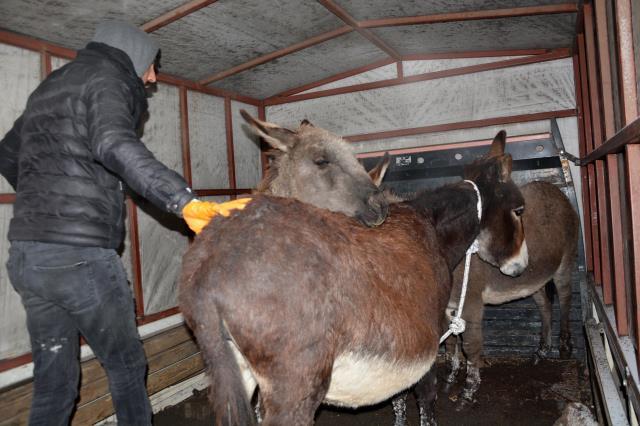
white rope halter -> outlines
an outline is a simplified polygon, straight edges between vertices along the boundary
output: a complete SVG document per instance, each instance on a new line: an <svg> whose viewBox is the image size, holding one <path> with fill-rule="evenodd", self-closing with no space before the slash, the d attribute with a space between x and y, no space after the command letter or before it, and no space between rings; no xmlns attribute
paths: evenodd
<svg viewBox="0 0 640 426"><path fill-rule="evenodd" d="M460 300L455 315L450 321L449 328L440 339L439 343L441 343L448 338L451 334L458 335L464 332L467 323L461 317L466 295L470 267L471 255L477 252L479 248L477 237L469 247L466 252L465 265ZM481 222L482 212L482 203L480 191L474 182L470 180L463 180L472 185L477 195L477 211L478 221Z"/></svg>

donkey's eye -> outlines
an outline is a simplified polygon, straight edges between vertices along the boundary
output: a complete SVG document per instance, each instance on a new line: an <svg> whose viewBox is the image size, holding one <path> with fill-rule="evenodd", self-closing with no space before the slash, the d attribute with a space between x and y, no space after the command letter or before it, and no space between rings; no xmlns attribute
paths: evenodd
<svg viewBox="0 0 640 426"><path fill-rule="evenodd" d="M517 216L521 216L523 214L524 210L524 205L513 210L514 214Z"/></svg>
<svg viewBox="0 0 640 426"><path fill-rule="evenodd" d="M320 167L326 167L329 163L329 161L325 158L322 157L314 160L314 164L315 164Z"/></svg>

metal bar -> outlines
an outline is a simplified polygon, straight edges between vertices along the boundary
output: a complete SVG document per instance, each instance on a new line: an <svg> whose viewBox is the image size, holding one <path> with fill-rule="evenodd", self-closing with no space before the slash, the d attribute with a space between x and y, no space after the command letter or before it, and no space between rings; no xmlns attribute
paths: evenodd
<svg viewBox="0 0 640 426"><path fill-rule="evenodd" d="M192 185L192 174L190 156L190 137L189 128L188 105L188 96L186 87L182 86L181 85L179 95L180 106L181 136L182 158L184 177L191 188Z"/></svg>
<svg viewBox="0 0 640 426"><path fill-rule="evenodd" d="M605 412L607 419L607 424L619 426L624 426L629 424L626 415L626 411L622 402L616 385L613 380L606 356L605 349L602 340L603 328L592 319L588 319L585 325L587 340L590 347L595 368L595 372L600 393L604 401Z"/></svg>
<svg viewBox="0 0 640 426"><path fill-rule="evenodd" d="M624 150L626 145L640 143L640 117L635 120L616 133L613 137L586 156L580 159L582 165L586 165L604 157L609 154L618 153Z"/></svg>
<svg viewBox="0 0 640 426"><path fill-rule="evenodd" d="M395 26L414 25L429 24L451 22L476 20L506 18L528 16L568 13L574 13L578 12L578 6L574 3L563 4L510 8L487 10L478 10L428 15L388 18L362 21L358 24L363 28L371 28Z"/></svg>
<svg viewBox="0 0 640 426"><path fill-rule="evenodd" d="M149 315L145 316L137 321L138 325L142 325L162 319L176 314L180 312L179 307L174 307L166 310Z"/></svg>
<svg viewBox="0 0 640 426"><path fill-rule="evenodd" d="M287 47L259 57L247 62L204 78L198 84L207 85L230 76L281 57L301 50L312 46L332 39L353 31L353 27L345 26L319 35Z"/></svg>
<svg viewBox="0 0 640 426"><path fill-rule="evenodd" d="M16 197L17 196L13 193L9 194L0 194L0 204L11 204L15 202Z"/></svg>
<svg viewBox="0 0 640 426"><path fill-rule="evenodd" d="M589 223L591 227L593 257L594 261L593 270L595 282L599 285L602 283L601 272L600 239L598 223L597 199L598 200L596 189L596 180L595 165L590 163L587 167L588 171L588 181L587 185L589 192L589 203L590 219Z"/></svg>
<svg viewBox="0 0 640 426"><path fill-rule="evenodd" d="M401 60L401 55L380 38L370 31L364 28L341 7L332 0L319 0L317 1L340 19L351 27L377 47L396 60Z"/></svg>
<svg viewBox="0 0 640 426"><path fill-rule="evenodd" d="M594 35L593 10L591 4L584 4L585 34L587 61L590 100L593 137L593 150L603 143L601 117L601 111L599 98L598 77L598 69L596 59L596 49Z"/></svg>
<svg viewBox="0 0 640 426"><path fill-rule="evenodd" d="M522 58L518 58L468 66L427 73L405 77L390 79L319 91L303 94L285 97L275 97L264 99L264 105L269 106L343 94L407 84L418 82L474 73L549 61L571 57L571 54L568 49L555 49L548 53Z"/></svg>
<svg viewBox="0 0 640 426"><path fill-rule="evenodd" d="M397 62L393 59L389 58L347 71L307 84L291 89L282 92L272 97L277 98L293 95L297 93L302 92L330 83L346 78L379 68Z"/></svg>
<svg viewBox="0 0 640 426"><path fill-rule="evenodd" d="M131 198L127 198L127 208L129 223L129 232L131 256L132 270L133 277L132 278L133 294L134 292L136 314L137 318L142 318L144 315L144 302L142 282L142 277L141 260L139 238L139 232L137 216L137 207Z"/></svg>
<svg viewBox="0 0 640 426"><path fill-rule="evenodd" d="M383 139L446 131L490 126L551 119L551 118L572 117L576 115L576 109L562 110L512 116L500 117L470 121L450 123L413 128L363 134L347 136L343 138L353 143L354 142Z"/></svg>
<svg viewBox="0 0 640 426"><path fill-rule="evenodd" d="M162 73L158 75L158 81L177 86L184 86L189 89L195 91L224 98L227 97L231 99L257 106L263 102L255 98L249 97L225 90L211 87L207 87L198 83L178 77Z"/></svg>
<svg viewBox="0 0 640 426"><path fill-rule="evenodd" d="M624 124L627 125L637 119L638 114L635 61L634 56L633 31L633 26L631 6L630 0L616 0L615 4L616 10L616 15L619 54L620 62L621 86L621 92L623 96ZM640 46L635 46L635 49L640 49Z"/></svg>
<svg viewBox="0 0 640 426"><path fill-rule="evenodd" d="M615 134L614 110L613 101L613 96L611 76L611 71L607 25L606 6L605 0L594 0L597 35L598 52L602 101L605 135L606 140L610 138Z"/></svg>
<svg viewBox="0 0 640 426"><path fill-rule="evenodd" d="M41 80L42 80L46 79L49 74L51 73L52 69L51 55L46 49L42 49L41 52Z"/></svg>
<svg viewBox="0 0 640 426"><path fill-rule="evenodd" d="M188 15L217 1L218 0L193 0L189 2L161 15L154 19L142 25L140 28L147 32L152 32Z"/></svg>
<svg viewBox="0 0 640 426"><path fill-rule="evenodd" d="M605 306L602 302L601 293L598 288L593 285L593 281L588 279L586 287L588 293L589 303L595 307L596 315L599 320L609 344L613 360L617 367L623 381L622 385L626 387L626 392L635 410L640 413L640 392L638 388L638 371L635 362L635 352L634 343L632 338L628 336L619 336L619 332L615 329L615 325L613 308Z"/></svg>
<svg viewBox="0 0 640 426"><path fill-rule="evenodd" d="M238 188L234 189L195 189L194 192L199 196L233 196L250 193L253 191L251 188Z"/></svg>
<svg viewBox="0 0 640 426"><path fill-rule="evenodd" d="M611 269L610 240L608 205L609 195L607 189L607 176L603 160L598 160L595 164L596 174L597 198L598 223L600 235L600 252L602 273L601 277L605 304L611 304L613 301L613 291Z"/></svg>
<svg viewBox="0 0 640 426"><path fill-rule="evenodd" d="M401 61L397 61L396 64L396 70L397 78L402 79L404 78L403 62Z"/></svg>
<svg viewBox="0 0 640 426"><path fill-rule="evenodd" d="M617 329L620 335L627 335L629 331L628 322L624 257L624 247L620 190L618 159L618 155L613 154L607 156L606 162L609 187L609 194L612 244L613 282L613 291L616 322Z"/></svg>
<svg viewBox="0 0 640 426"><path fill-rule="evenodd" d="M588 103L585 108L585 98L582 93L582 76L580 64L580 58L576 53L573 59L574 79L576 98L576 104L578 115L579 155L583 156L586 149L586 134L585 115L588 115ZM590 215L589 206L588 177L588 171L586 167L581 167L580 170L581 188L582 188L581 194L576 194L576 197L581 197L582 201L583 210L584 235L585 247L586 267L588 271L593 271L593 255L591 245L591 231L590 226L585 226L590 223L589 219ZM578 36L575 43L579 44Z"/></svg>
<svg viewBox="0 0 640 426"><path fill-rule="evenodd" d="M636 289L633 293L635 297L634 306L633 319L635 322L636 342L640 341L640 309L640 291L637 289L640 284L640 169L638 165L640 164L640 145L636 144L626 145L626 160L627 172L626 176L627 182L627 198L629 202L631 228L632 234L632 252L633 254L631 271L633 275L631 282L635 283ZM637 351L638 360L637 361L640 365L640 351Z"/></svg>
<svg viewBox="0 0 640 426"><path fill-rule="evenodd" d="M236 181L235 164L233 140L232 115L231 105L231 101L229 98L225 98L225 124L226 134L227 156L228 171L229 181L229 185L230 189L236 189ZM230 197L235 200L235 193Z"/></svg>
<svg viewBox="0 0 640 426"><path fill-rule="evenodd" d="M474 58L483 57L512 56L519 56L538 55L548 53L553 49L513 49L511 50L492 50L478 51L456 52L427 53L421 54L412 54L403 56L402 61L446 59Z"/></svg>

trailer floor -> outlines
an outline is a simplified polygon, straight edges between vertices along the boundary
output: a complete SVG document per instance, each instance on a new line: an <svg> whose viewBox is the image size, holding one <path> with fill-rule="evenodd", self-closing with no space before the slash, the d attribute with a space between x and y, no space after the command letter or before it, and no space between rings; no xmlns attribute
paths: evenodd
<svg viewBox="0 0 640 426"><path fill-rule="evenodd" d="M520 425L552 425L560 416L566 404L570 402L580 402L592 408L591 397L588 374L584 364L576 360L547 360L534 367L529 359L495 358L490 360L491 365L481 370L482 382L475 405L460 412L456 411L454 402L440 389L436 406L437 421L440 426L457 425ZM389 426L393 424L393 411L389 402L359 410L347 410L324 406L318 411L316 418L316 426L339 426L346 425ZM156 415L154 421L155 426L202 425L212 425L212 418L206 399L206 391L198 392L178 405L166 409ZM415 401L411 396L408 402L408 417L410 425L418 425L418 416ZM452 393L457 391L462 385L462 380L454 387Z"/></svg>

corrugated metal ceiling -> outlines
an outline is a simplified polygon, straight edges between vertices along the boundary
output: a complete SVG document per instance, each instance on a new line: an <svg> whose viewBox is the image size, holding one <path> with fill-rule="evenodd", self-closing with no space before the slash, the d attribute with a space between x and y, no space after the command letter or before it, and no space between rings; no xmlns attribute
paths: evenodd
<svg viewBox="0 0 640 426"><path fill-rule="evenodd" d="M259 99L385 59L401 59L405 56L444 52L462 52L492 50L570 48L574 40L577 0L338 0L108 0L1 0L0 5L0 29L27 35L72 49L81 48L91 37L96 23L105 19L123 19L142 27L159 18L160 23L151 33L162 45L162 72L197 81ZM449 13L444 22L409 24L397 20L409 17L422 17ZM469 11L486 11L470 20ZM192 11L182 17L184 10ZM173 20L179 12L180 19Z"/></svg>

